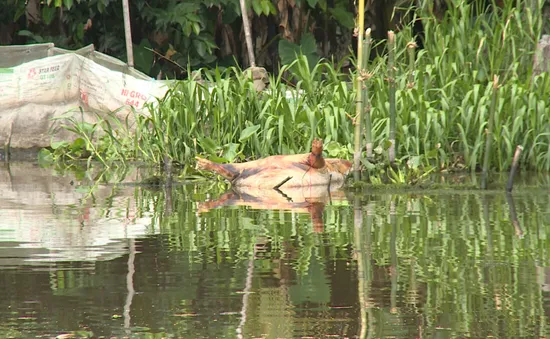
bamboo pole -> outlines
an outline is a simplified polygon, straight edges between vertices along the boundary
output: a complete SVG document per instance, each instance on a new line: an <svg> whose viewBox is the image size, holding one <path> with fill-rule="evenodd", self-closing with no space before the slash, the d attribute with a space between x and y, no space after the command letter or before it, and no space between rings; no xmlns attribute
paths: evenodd
<svg viewBox="0 0 550 339"><path fill-rule="evenodd" d="M494 74L493 84L493 88L491 104L489 112L489 116L488 127L486 133L486 143L483 166L482 170L481 183L481 189L487 189L487 185L489 165L490 156L493 137L494 120L498 90L498 76Z"/></svg>
<svg viewBox="0 0 550 339"><path fill-rule="evenodd" d="M129 67L133 69L134 67L133 47L131 33L129 6L128 0L122 0L123 8L123 15L124 23L125 37L127 56L127 63Z"/></svg>
<svg viewBox="0 0 550 339"><path fill-rule="evenodd" d="M363 89L362 97L364 102L365 128L366 152L367 159L373 159L373 151L372 130L371 117L370 115L371 107L368 94L368 87L365 85ZM371 35L371 30L372 29L368 28L365 33L365 38L363 42L363 47L365 52L363 58L363 65L362 67L365 74L368 67L368 62L370 58L370 53L372 44ZM367 74L364 75L366 78Z"/></svg>
<svg viewBox="0 0 550 339"><path fill-rule="evenodd" d="M358 17L358 44L357 63L356 86L356 112L354 138L354 180L360 180L360 167L361 145L361 117L363 109L362 92L363 81L361 76L363 55L363 43L364 21L364 0L359 0Z"/></svg>
<svg viewBox="0 0 550 339"><path fill-rule="evenodd" d="M246 0L240 0L240 4L245 35L245 39L249 58L250 67L256 67L254 52L253 50L252 37L250 29L250 24L247 12L246 4Z"/></svg>
<svg viewBox="0 0 550 339"><path fill-rule="evenodd" d="M389 161L391 165L395 162L396 154L395 146L396 130L396 108L395 97L396 93L395 74L394 61L395 63L395 35L393 31L388 31L388 70L389 92L389 102L390 118L389 116L390 124L389 137L390 145L388 153L389 155Z"/></svg>

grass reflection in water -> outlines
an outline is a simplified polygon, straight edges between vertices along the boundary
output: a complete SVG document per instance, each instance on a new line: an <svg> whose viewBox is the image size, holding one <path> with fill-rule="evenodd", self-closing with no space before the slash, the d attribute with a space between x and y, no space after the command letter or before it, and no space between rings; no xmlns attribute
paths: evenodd
<svg viewBox="0 0 550 339"><path fill-rule="evenodd" d="M437 335L476 337L529 337L546 333L545 299L548 241L545 234L550 223L548 194L532 194L519 190L513 198L502 193L479 194L475 192L438 192L395 194L361 194L347 198L339 192L319 199L284 205L269 196L251 198L230 192L210 200L206 205L224 207L206 210L204 202L198 205L201 212L187 199L194 194L183 187L173 200L175 215L159 217L162 232L168 236L170 245L202 262L233 262L235 270L227 281L234 281L243 291L247 286L246 322L240 324L239 333L256 336L271 334L275 337L306 336L318 337L323 335L380 337L393 336L405 338ZM360 219L354 219L354 208L361 211ZM250 276L235 280L237 272ZM195 198L203 202L204 196L195 192Z"/></svg>
<svg viewBox="0 0 550 339"><path fill-rule="evenodd" d="M30 186L18 184L18 173L13 171L11 199L3 200L3 214L25 216L20 222L19 230L32 229L28 216L39 215L43 231L33 253L48 253L43 248L61 236L62 226L71 237L63 240L64 259L50 258L40 266L31 265L22 249L25 245L1 248L3 263L14 262L0 270L3 289L0 293L0 327L12 336L72 334L117 337L253 338L326 337L402 338L455 337L485 338L491 336L504 338L543 337L547 335L549 246L546 234L550 223L550 199L547 191L517 187L512 197L498 191L385 191L378 189L356 193L337 191L302 191L264 194L217 190L207 185L178 185L153 189L143 187L97 184L98 190L90 196L70 185L54 194L46 192L54 209L18 200ZM106 225L113 230L136 231L138 221L143 232L127 239L106 239L107 246L101 248L79 238L96 235ZM77 251L101 251L106 253L86 262L69 257ZM84 207L89 212L80 224L73 220Z"/></svg>

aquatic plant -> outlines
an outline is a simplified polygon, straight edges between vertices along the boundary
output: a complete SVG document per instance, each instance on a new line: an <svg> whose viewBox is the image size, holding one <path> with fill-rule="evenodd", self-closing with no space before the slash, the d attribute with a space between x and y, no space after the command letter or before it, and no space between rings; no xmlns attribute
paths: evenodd
<svg viewBox="0 0 550 339"><path fill-rule="evenodd" d="M306 57L300 55L294 63L282 67L278 76L270 78L270 89L258 94L251 81L239 68L200 70L206 82L188 80L176 82L164 98L149 106L150 114L137 116L136 143L141 158L157 163L162 161L164 156L179 164L186 164L198 153L207 155L210 160L221 162L241 161L276 154L307 153L314 137L322 136L330 154L338 153L342 157L349 157L353 137L351 119L348 113L353 106L353 91L335 64L324 61L310 67ZM293 86L287 85L285 81L293 81Z"/></svg>
<svg viewBox="0 0 550 339"><path fill-rule="evenodd" d="M379 151L369 161L362 159L363 166L373 174L385 168L393 134L390 128L390 113L395 114L395 160L398 170L418 156L422 156L422 168L445 170L478 169L485 155L484 146L493 90L492 76L499 76L499 94L495 103L494 130L488 137L492 138L491 153L488 157L488 170L506 171L510 167L517 144L525 148L521 161L521 168L550 171L550 80L547 73L532 77L532 57L540 31L541 21L527 5L507 6L486 12L464 2L458 2L440 19L424 20L425 35L422 49L412 50L412 28L406 25L395 37L395 53L392 67L388 67L388 55L381 54L369 62L367 88L373 148ZM251 80L238 68L203 69L199 71L204 81L192 79L174 82L167 95L148 107L149 114L136 116L137 126L131 142L122 144L108 132L99 153L106 162L123 158L143 160L154 163L169 161L189 166L197 153L214 161L223 162L243 161L275 154L307 153L313 137L323 138L328 155L349 159L353 153L354 134L353 118L356 90L353 85L353 76L342 71L341 65L325 59L311 66L306 56L300 55L293 63L281 67L276 75L270 76L270 88L258 94ZM394 94L395 106L389 103Z"/></svg>
<svg viewBox="0 0 550 339"><path fill-rule="evenodd" d="M55 162L76 161L86 160L89 164L93 160L99 160L104 166L108 167L113 160L124 163L128 157L132 157L133 139L134 138L128 120L129 116L122 120L116 116L117 111L111 112L104 116L97 113L92 114L96 121L88 122L84 117L84 112L82 108L79 108L78 112L70 111L52 119L58 123L53 125L51 133L54 134L62 128L73 133L78 136L71 142L65 140L59 141L52 141L50 149L42 149L39 154L39 161L43 163Z"/></svg>
<svg viewBox="0 0 550 339"><path fill-rule="evenodd" d="M499 77L499 95L495 111L492 150L489 160L489 168L503 172L510 167L516 145L520 144L531 151L522 158L523 168L550 171L549 152L549 112L547 108L548 79L546 74L532 78L532 57L540 32L541 20L528 5L514 7L509 3L490 12L462 2L452 2L449 10L441 21L429 16L424 20L425 36L423 40L423 49L419 49L414 60L406 62L407 44L414 39L411 28L407 27L396 35L395 78L396 90L397 127L396 131L397 157L409 155L429 154L433 156L436 166L442 169L455 169L468 168L476 171L484 156L483 148L493 90L492 80L495 75ZM388 57L382 56L373 61L372 69L377 69L370 80L374 144L379 145L390 137L388 118L391 114L390 85L388 81ZM409 72L412 66L414 73Z"/></svg>

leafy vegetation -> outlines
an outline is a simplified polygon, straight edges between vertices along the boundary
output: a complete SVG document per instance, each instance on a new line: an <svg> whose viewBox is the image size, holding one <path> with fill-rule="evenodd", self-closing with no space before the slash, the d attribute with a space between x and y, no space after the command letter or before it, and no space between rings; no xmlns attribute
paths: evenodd
<svg viewBox="0 0 550 339"><path fill-rule="evenodd" d="M159 75L170 79L187 77L189 68L195 69L207 66L247 64L246 51L241 41L242 19L239 0L194 0L188 1L166 0L130 0L132 35L136 68L154 77ZM97 50L126 61L125 41L121 2L106 0L0 0L3 9L0 15L2 32L0 44L16 44L53 42L60 47L75 49L93 43ZM323 46L323 55L327 56L335 53L340 56L346 54L350 45L354 21L353 4L348 0L337 0L330 2L313 0L292 2L265 0L247 1L254 31L255 51L258 64L276 70L279 63L276 47L281 45L282 55L293 60L295 56L292 50L294 42L307 41L303 52L318 59L317 42ZM335 32L332 36L322 35L323 28L330 28ZM335 44L336 39L344 40L348 44Z"/></svg>
<svg viewBox="0 0 550 339"><path fill-rule="evenodd" d="M273 154L286 154L308 151L314 137L323 136L330 156L348 157L351 151L352 133L351 118L348 113L353 106L353 91L332 63L322 62L310 69L306 56L300 56L295 62L282 68L278 77L271 77L269 90L257 94L252 81L238 68L203 70L206 83L193 80L176 81L167 95L149 106L149 115L136 115L137 128L133 137L121 137L117 134L129 129L128 125L117 120L117 128L113 129L107 120L99 118L97 124L82 128L77 120L68 120L65 127L76 133L86 142L92 139L89 135L96 127L103 126L106 130L100 140L104 147L97 148L90 141L86 147L92 156L108 161L129 160L143 160L154 163L162 162L165 156L179 164L186 164L200 153L208 155L213 160L229 162L261 157ZM295 81L293 86L286 85L282 75L291 70ZM69 144L65 143L65 151L71 152Z"/></svg>
<svg viewBox="0 0 550 339"><path fill-rule="evenodd" d="M415 182L434 167L439 170L478 170L484 155L483 145L487 136L493 138L489 163L491 170L504 171L510 167L516 144L523 145L522 168L545 171L550 170L550 79L546 73L532 76L532 59L542 22L527 8L505 7L474 19L474 6L462 3L450 10L441 21L428 21L425 27L425 46L410 58L410 43L413 39L412 27L405 27L396 37L395 75L397 120L396 139L397 166L411 171L388 173L391 182ZM109 126L101 140L102 147L86 146L87 151L106 162L127 159L160 163L167 159L182 165L190 165L195 155L201 154L219 162L243 161L275 154L307 153L313 137L323 138L327 156L350 159L352 153L355 94L350 75L344 73L339 64L323 60L311 66L308 56L301 54L293 63L281 67L277 76L271 76L269 89L258 94L252 82L240 69L233 67L200 70L205 82L192 79L175 82L167 95L149 106L149 114L136 116L137 126L134 136L121 138L115 135ZM367 80L375 155L374 159L363 159L363 166L372 173L378 173L387 161L387 150L389 146L389 91L387 57L383 54L368 64ZM495 75L499 77L493 134L486 133Z"/></svg>

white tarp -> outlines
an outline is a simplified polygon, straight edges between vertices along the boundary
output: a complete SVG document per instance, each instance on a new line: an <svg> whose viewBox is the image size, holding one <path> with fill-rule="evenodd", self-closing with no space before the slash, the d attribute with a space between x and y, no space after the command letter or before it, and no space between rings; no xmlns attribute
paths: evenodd
<svg viewBox="0 0 550 339"><path fill-rule="evenodd" d="M4 145L10 140L10 148L29 148L50 146L51 140L51 128L54 123L51 119L72 110L80 116L79 106L86 112L85 119L93 121L94 113L106 113L118 110L117 115L124 118L133 107L139 114L146 102L154 101L156 97L163 97L167 90L166 82L152 80L139 72L127 69L121 61L93 51L93 47L87 47L74 53L54 47L48 43L45 49L44 45L0 47L0 90L0 146ZM19 63L28 59L30 55L37 56L48 54L40 59ZM68 139L71 135L56 135L56 139Z"/></svg>

